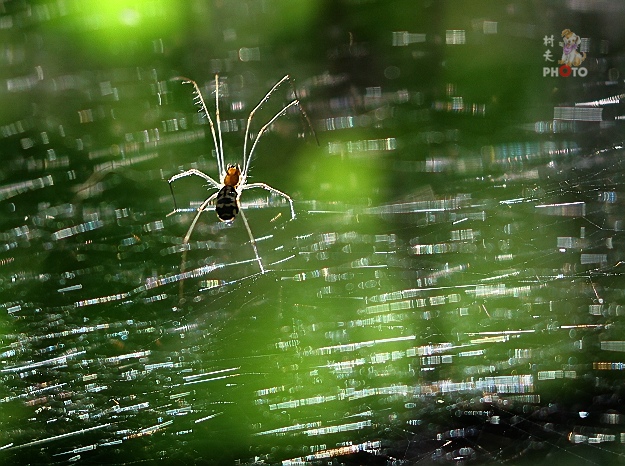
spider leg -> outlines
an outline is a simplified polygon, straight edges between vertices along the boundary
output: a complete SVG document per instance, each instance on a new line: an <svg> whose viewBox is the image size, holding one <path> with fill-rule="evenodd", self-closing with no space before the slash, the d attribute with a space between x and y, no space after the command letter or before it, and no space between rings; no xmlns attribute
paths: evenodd
<svg viewBox="0 0 625 466"><path fill-rule="evenodd" d="M196 169L190 169L172 176L168 181L170 184L180 178L192 175L198 176L204 179L208 182L214 187L220 187L221 185L208 175Z"/></svg>
<svg viewBox="0 0 625 466"><path fill-rule="evenodd" d="M288 104L272 117L266 124L262 126L255 138L250 151L249 155L246 160L242 172L243 176L246 178L249 167L250 162L252 158L255 148L261 137L268 128L281 116L285 114L289 108L295 105L300 105L299 100L294 100Z"/></svg>
<svg viewBox="0 0 625 466"><path fill-rule="evenodd" d="M219 192L215 192L200 205L197 212L183 240L183 247L184 247L181 258L180 271L181 274L184 274L185 270L184 263L185 265L186 256L188 248L186 246L198 220L202 212L203 212L213 199L215 199ZM180 299L183 299L184 293L184 280L181 280L179 287L179 295Z"/></svg>
<svg viewBox="0 0 625 466"><path fill-rule="evenodd" d="M218 154L220 154L218 158L220 159L219 174L223 173L225 169L223 147L223 141L222 137L220 116L219 103L219 81L217 73L215 76L215 96L216 114L217 130L219 142L219 147L217 150Z"/></svg>
<svg viewBox="0 0 625 466"><path fill-rule="evenodd" d="M274 194L279 195L289 202L291 213L291 220L295 219L296 217L292 198L285 193L265 183L251 183L249 184L244 184L239 188L242 190L257 188L261 188L266 190Z"/></svg>
<svg viewBox="0 0 625 466"><path fill-rule="evenodd" d="M285 114L287 109L294 105L297 105L301 113L306 121L312 132L319 146L319 141L309 118L301 104L297 96L297 94L293 80L289 75L285 75L282 79L275 84L251 112L248 117L244 138L243 165L242 173L246 177L255 147L263 132L279 117ZM270 97L281 85L287 81L289 82L295 99L287 105L280 111L259 131L258 135L254 138L254 142L248 155L247 150L247 145L251 121L255 113L268 101Z"/></svg>
<svg viewBox="0 0 625 466"><path fill-rule="evenodd" d="M247 151L247 144L251 121L256 111L260 109L264 103L266 103L272 94L286 81L290 79L289 75L286 75L272 87L256 106L250 113L248 117L244 138L244 142L243 161L244 172L247 165L247 160L248 156Z"/></svg>
<svg viewBox="0 0 625 466"><path fill-rule="evenodd" d="M169 185L173 200L174 200L174 209L168 216L181 211L177 207L172 183L178 179L184 177L193 175L198 176L202 178L209 183L212 187L216 189L220 189L221 185L208 175L196 169L190 169L172 176L168 181Z"/></svg>
<svg viewBox="0 0 625 466"><path fill-rule="evenodd" d="M219 192L217 191L204 201L198 208L197 214L195 216L183 240L183 244L185 245L187 244L197 222L201 214L206 208L217 196Z"/></svg>
<svg viewBox="0 0 625 466"><path fill-rule="evenodd" d="M259 265L262 274L264 274L266 271L263 265L257 250L256 242L254 238L250 227L246 217L242 209L239 212L243 221L249 237L250 238L250 242L254 251L255 257Z"/></svg>
<svg viewBox="0 0 625 466"><path fill-rule="evenodd" d="M209 123L216 154L218 166L218 172L221 174L224 170L224 164L223 145L218 143L217 136L212 118L210 116L198 85L193 79L180 76L171 79L182 81L183 84L191 84L193 87L195 96L194 101L199 107L198 112L204 114ZM216 80L216 100L218 97L218 85ZM219 132L219 139L221 142L221 132Z"/></svg>

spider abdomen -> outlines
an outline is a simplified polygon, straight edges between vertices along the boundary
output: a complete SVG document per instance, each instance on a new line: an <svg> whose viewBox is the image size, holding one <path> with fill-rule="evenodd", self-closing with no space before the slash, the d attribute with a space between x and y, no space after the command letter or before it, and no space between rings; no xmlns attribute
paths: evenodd
<svg viewBox="0 0 625 466"><path fill-rule="evenodd" d="M238 194L235 188L226 184L218 193L216 198L215 209L218 218L223 221L232 221L239 212L239 207Z"/></svg>

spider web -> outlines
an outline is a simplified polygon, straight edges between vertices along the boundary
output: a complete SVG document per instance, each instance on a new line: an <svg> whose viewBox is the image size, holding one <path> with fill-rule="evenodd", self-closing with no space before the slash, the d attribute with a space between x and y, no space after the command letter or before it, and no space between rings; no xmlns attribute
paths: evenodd
<svg viewBox="0 0 625 466"><path fill-rule="evenodd" d="M109 202L58 203L39 207L39 211L3 233L8 253L2 282L6 319L3 341L3 402L9 409L33 416L28 429L6 420L3 432L6 454L29 455L36 446L41 459L83 457L128 462L125 446L140 443L155 458L175 439L185 439L185 453L166 453L188 461L209 458L255 460L233 454L251 446L271 460L367 454L406 463L449 461L460 458L484 461L521 461L547 449L558 457L593 463L619 455L608 441L619 433L612 393L618 392L621 347L617 322L622 310L619 210L622 167L620 146L587 153L575 149L526 166L499 159L506 172L480 179L448 164L456 185L437 191L439 173L419 173L426 184L388 204L297 201L298 218L291 223L275 217L289 207L265 201L247 206L261 255L271 271L261 276L242 225L220 223L207 211L190 245L185 273L180 273L181 239L190 216L166 217L166 203L149 202L143 208ZM152 172L103 176L104 191L148 185ZM599 381L586 378L591 371Z"/></svg>

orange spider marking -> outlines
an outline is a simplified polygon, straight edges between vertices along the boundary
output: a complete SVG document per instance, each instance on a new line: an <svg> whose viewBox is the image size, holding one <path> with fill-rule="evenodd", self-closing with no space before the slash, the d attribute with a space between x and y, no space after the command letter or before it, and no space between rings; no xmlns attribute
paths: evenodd
<svg viewBox="0 0 625 466"><path fill-rule="evenodd" d="M229 165L224 176L223 185L228 186L235 188L239 185L239 183L241 172L239 165Z"/></svg>

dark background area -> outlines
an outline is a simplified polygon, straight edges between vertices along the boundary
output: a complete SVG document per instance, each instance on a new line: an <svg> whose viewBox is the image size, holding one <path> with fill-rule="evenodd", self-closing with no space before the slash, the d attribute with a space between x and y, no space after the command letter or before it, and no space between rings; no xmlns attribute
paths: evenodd
<svg viewBox="0 0 625 466"><path fill-rule="evenodd" d="M625 304L622 115L625 4L601 0L473 2L349 0L149 1L0 1L0 463L5 464L260 464L293 465L534 464L600 465L624 463L625 421L622 405ZM244 191L240 199L266 273L262 275L243 221L221 223L211 209L202 214L187 245L183 240L198 207L213 191L197 176L175 181L176 212L167 179L193 167L220 181L209 124L194 104L192 87L175 78L183 76L196 80L214 120L217 73L225 163L241 162L247 116L275 83L288 73L314 129L314 136L296 109L279 118L258 141L247 182L264 182L290 195L295 205L294 221L284 199L257 188ZM578 34L583 61L568 78L559 73L563 29ZM251 137L294 97L288 85L280 87L253 117Z"/></svg>

